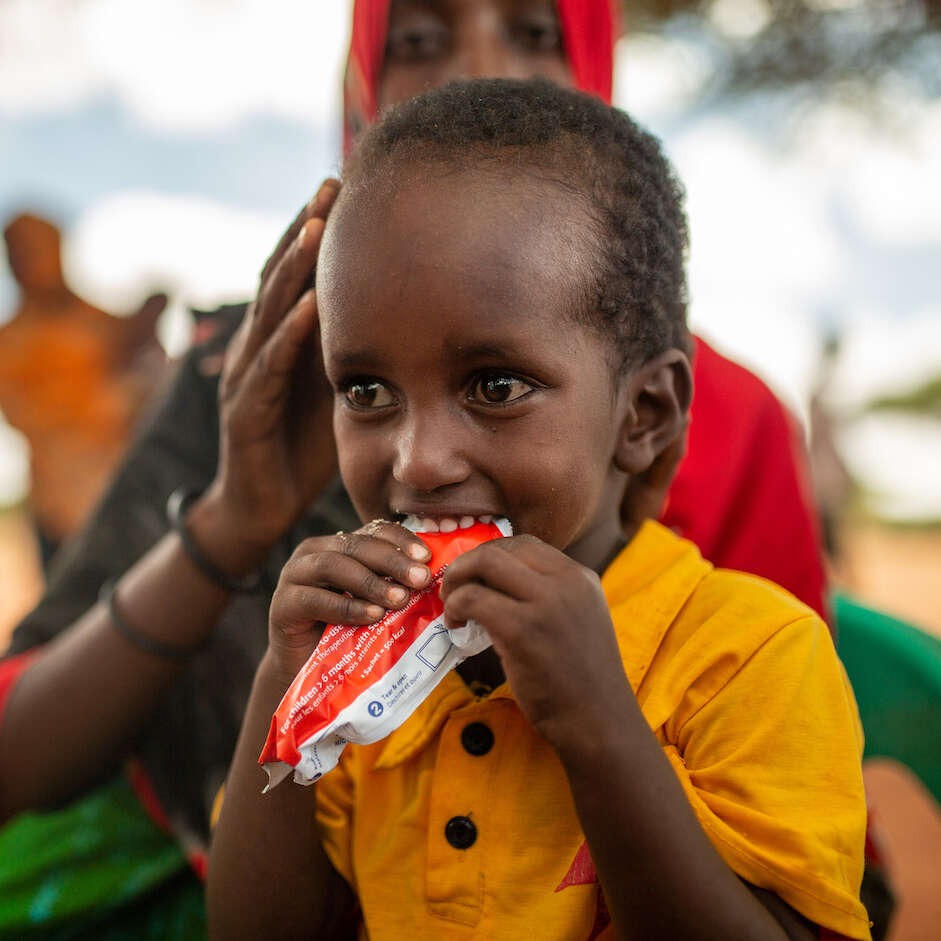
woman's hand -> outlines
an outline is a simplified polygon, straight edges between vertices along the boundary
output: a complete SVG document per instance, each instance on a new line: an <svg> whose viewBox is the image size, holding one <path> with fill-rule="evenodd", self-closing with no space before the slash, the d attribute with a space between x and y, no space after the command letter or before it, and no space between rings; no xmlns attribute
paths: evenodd
<svg viewBox="0 0 941 941"><path fill-rule="evenodd" d="M623 710L620 704L632 702L632 694L623 667L606 602L598 575L533 536L519 536L488 542L457 558L445 572L441 590L447 626L456 628L471 618L487 628L519 706L537 732L558 750L575 736L584 736L587 730L618 722Z"/></svg>
<svg viewBox="0 0 941 941"><path fill-rule="evenodd" d="M220 456L215 481L192 510L188 521L199 544L219 567L236 575L253 569L335 473L336 461L331 423L333 396L323 371L318 339L316 295L311 285L325 222L341 185L331 178L323 183L316 195L287 230L262 272L258 293L228 348L219 388Z"/></svg>
<svg viewBox="0 0 941 941"><path fill-rule="evenodd" d="M397 524L377 519L353 533L309 538L300 544L282 571L270 610L268 659L281 675L293 679L314 650L326 624L369 625L381 619L389 610L404 607L412 589L424 588L432 575L426 563L431 554L420 538Z"/></svg>

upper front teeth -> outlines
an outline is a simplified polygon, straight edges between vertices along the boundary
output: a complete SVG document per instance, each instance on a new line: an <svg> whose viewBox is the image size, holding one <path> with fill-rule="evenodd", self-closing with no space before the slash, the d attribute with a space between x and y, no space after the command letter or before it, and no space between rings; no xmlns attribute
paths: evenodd
<svg viewBox="0 0 941 941"><path fill-rule="evenodd" d="M465 515L459 518L444 517L437 520L430 518L417 516L410 513L402 522L402 526L414 532L438 532L449 533L461 529L468 529L477 522L488 524L493 521L492 515L483 515L475 519L472 515Z"/></svg>

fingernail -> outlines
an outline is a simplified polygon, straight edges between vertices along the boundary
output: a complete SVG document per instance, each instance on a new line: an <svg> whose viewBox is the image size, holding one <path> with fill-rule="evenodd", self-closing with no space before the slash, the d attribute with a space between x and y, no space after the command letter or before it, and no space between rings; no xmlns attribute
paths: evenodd
<svg viewBox="0 0 941 941"><path fill-rule="evenodd" d="M419 585L423 585L427 579L428 573L428 569L423 566L413 566L409 568L408 575L409 580L412 584Z"/></svg>
<svg viewBox="0 0 941 941"><path fill-rule="evenodd" d="M308 235L311 230L319 225L319 220L315 219L309 219L302 226L297 238L297 248L303 248Z"/></svg>
<svg viewBox="0 0 941 941"><path fill-rule="evenodd" d="M365 612L367 617L374 621L381 619L385 614L385 609L375 604L371 604L366 607Z"/></svg>
<svg viewBox="0 0 941 941"><path fill-rule="evenodd" d="M424 544L412 543L408 549L408 553L413 559L420 560L429 558L431 554L429 549Z"/></svg>
<svg viewBox="0 0 941 941"><path fill-rule="evenodd" d="M386 593L390 601L397 604L405 600L408 595L408 591L405 588L398 586L388 589Z"/></svg>

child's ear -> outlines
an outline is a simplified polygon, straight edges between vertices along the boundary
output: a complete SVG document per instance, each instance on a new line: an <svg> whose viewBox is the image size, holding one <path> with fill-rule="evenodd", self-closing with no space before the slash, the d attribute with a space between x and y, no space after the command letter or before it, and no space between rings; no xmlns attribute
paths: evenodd
<svg viewBox="0 0 941 941"><path fill-rule="evenodd" d="M675 347L648 361L625 378L622 392L626 406L614 460L618 469L632 476L640 474L647 470L667 447L685 432L693 390L691 366L685 353Z"/></svg>

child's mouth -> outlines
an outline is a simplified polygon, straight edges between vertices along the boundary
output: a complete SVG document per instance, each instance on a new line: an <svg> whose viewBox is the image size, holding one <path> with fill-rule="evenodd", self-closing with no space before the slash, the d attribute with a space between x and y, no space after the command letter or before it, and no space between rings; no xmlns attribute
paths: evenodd
<svg viewBox="0 0 941 941"><path fill-rule="evenodd" d="M424 532L429 533L439 532L446 533L452 532L462 529L468 529L477 523L489 524L495 520L494 514L456 514L452 515L442 514L429 515L409 513L395 513L392 518L405 528L418 533Z"/></svg>

